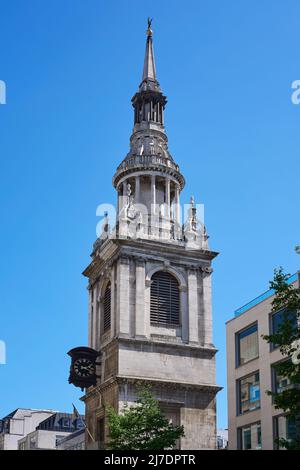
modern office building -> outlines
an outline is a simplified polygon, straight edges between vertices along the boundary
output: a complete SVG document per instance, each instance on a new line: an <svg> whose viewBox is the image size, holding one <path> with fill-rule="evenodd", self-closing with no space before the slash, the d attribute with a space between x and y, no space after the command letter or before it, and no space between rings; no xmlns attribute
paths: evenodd
<svg viewBox="0 0 300 470"><path fill-rule="evenodd" d="M235 311L235 317L227 322L227 378L228 400L229 438L229 449L260 449L269 450L278 448L273 439L278 437L291 438L297 431L295 423L288 421L280 410L275 409L271 396L267 395L266 391L270 390L279 392L289 386L288 379L278 376L273 366L280 361L285 360L276 345L271 345L263 339L261 335L268 335L275 332L283 317L283 311L272 313L271 303L274 297L274 292L270 290ZM299 288L300 276L300 271L289 278L288 282Z"/></svg>
<svg viewBox="0 0 300 470"><path fill-rule="evenodd" d="M35 430L38 425L47 418L53 415L56 411L48 410L41 410L18 408L0 420L0 450L18 450L18 441L28 434Z"/></svg>
<svg viewBox="0 0 300 470"><path fill-rule="evenodd" d="M106 407L109 403L120 413L125 403L135 404L140 384L151 386L164 414L174 423L183 425L185 434L177 445L182 449L216 449L216 394L220 390L215 381L215 355L217 351L213 343L212 306L211 296L212 260L218 255L208 247L208 237L204 224L199 222L193 197L188 205L188 218L182 223L180 197L185 181L168 148L168 140L164 125L164 113L167 100L162 92L156 76L151 25L149 21L142 81L132 100L134 115L134 126L129 151L118 167L113 179L117 197L117 225L111 231L108 222L104 222L103 232L94 243L91 264L83 271L89 282L89 346L99 352L97 384L88 388L83 399L86 405L86 422L95 442L88 436L87 449L100 448L108 441ZM118 118L115 125L120 126L122 121Z"/></svg>
<svg viewBox="0 0 300 470"><path fill-rule="evenodd" d="M72 414L66 413L55 413L43 421L34 430L18 441L18 450L56 450L60 440L67 437L77 431L84 429L84 417L82 416L75 419Z"/></svg>

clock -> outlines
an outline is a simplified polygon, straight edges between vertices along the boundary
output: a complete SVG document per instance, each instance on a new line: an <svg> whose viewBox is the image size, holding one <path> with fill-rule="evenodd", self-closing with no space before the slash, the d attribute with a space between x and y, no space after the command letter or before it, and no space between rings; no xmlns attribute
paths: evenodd
<svg viewBox="0 0 300 470"><path fill-rule="evenodd" d="M93 363L90 359L84 358L79 358L75 360L74 365L73 364L75 374L82 378L93 376L95 373L95 363Z"/></svg>
<svg viewBox="0 0 300 470"><path fill-rule="evenodd" d="M96 385L97 381L101 377L96 375L96 365L101 365L101 362L96 362L99 356L99 352L91 348L86 347L78 347L73 349L68 352L68 355L71 356L71 363L69 379L69 383L71 383L77 387L79 387L83 390L85 388Z"/></svg>

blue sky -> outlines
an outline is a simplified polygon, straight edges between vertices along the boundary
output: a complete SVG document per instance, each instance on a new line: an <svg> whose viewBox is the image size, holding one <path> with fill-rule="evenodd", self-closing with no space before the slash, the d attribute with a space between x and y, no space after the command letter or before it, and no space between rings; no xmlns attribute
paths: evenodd
<svg viewBox="0 0 300 470"><path fill-rule="evenodd" d="M291 274L298 269L300 259L292 250L300 242L299 217L299 141L300 107L291 103L291 83L300 77L300 60L298 51L300 6L297 0L208 1L192 0L185 1L87 0L19 0L1 1L0 30L1 57L0 78L7 83L7 105L0 105L1 207L1 229L0 338L7 344L7 365L0 366L0 417L18 407L51 408L71 412L71 402L78 403L81 392L67 383L69 362L66 352L73 347L87 342L87 300L86 281L81 274L88 262L98 220L95 214L98 203L116 201L111 181L114 171L127 152L133 117L130 101L141 79L147 16L154 17L153 27L158 78L168 100L165 118L171 152L187 180L182 202L194 194L197 202L205 203L206 222L212 248L221 253L214 263L213 291L215 343L219 350L217 362L218 385L226 386L225 321L232 317L234 310L265 290L276 266L283 265ZM218 398L218 427L227 426L225 389Z"/></svg>

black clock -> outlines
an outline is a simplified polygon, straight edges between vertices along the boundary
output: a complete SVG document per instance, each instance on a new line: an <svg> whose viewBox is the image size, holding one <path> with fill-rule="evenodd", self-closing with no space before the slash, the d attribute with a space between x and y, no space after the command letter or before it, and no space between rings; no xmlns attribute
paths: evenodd
<svg viewBox="0 0 300 470"><path fill-rule="evenodd" d="M78 347L69 351L68 354L72 358L71 363L69 379L69 383L71 383L77 387L79 387L83 390L85 388L96 385L98 376L96 374L96 365L100 365L100 362L96 362L99 352L91 348L85 347Z"/></svg>
<svg viewBox="0 0 300 470"><path fill-rule="evenodd" d="M79 358L74 361L74 372L81 378L93 376L95 373L95 363L90 360L91 359L83 358Z"/></svg>

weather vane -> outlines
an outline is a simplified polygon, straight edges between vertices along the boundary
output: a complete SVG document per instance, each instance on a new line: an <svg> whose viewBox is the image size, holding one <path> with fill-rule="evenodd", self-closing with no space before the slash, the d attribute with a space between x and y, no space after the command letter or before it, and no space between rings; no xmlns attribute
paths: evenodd
<svg viewBox="0 0 300 470"><path fill-rule="evenodd" d="M152 34L153 32L151 28L153 19L149 17L148 18L148 25L147 34L148 36L152 36Z"/></svg>

